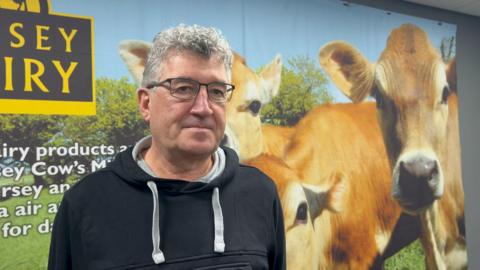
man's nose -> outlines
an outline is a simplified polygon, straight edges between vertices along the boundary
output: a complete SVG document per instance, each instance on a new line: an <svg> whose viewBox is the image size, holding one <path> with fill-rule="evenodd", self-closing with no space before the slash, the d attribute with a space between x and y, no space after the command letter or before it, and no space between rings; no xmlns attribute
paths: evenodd
<svg viewBox="0 0 480 270"><path fill-rule="evenodd" d="M201 86L197 95L194 100L193 106L191 110L192 113L202 115L209 115L213 113L209 99L206 87L202 86Z"/></svg>

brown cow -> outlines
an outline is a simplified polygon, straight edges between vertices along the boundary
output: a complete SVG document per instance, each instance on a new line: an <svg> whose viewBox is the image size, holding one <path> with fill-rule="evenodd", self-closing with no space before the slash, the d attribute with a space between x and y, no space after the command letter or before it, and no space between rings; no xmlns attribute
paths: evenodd
<svg viewBox="0 0 480 270"><path fill-rule="evenodd" d="M231 99L227 104L226 110L227 116L227 124L225 133L226 139L224 143L237 151L241 160L250 159L262 153L264 146L264 142L262 132L262 126L259 113L262 106L270 101L278 92L280 86L282 63L281 58L278 54L272 62L267 65L257 74L247 66L244 58L235 53L232 70L232 83L236 86ZM137 40L126 40L121 42L119 49L119 53L136 82L140 83L142 78L146 60L151 47L151 43ZM277 145L284 145L285 143L282 136L272 136L268 143L273 143ZM279 143L274 143L273 140L279 138Z"/></svg>
<svg viewBox="0 0 480 270"><path fill-rule="evenodd" d="M287 269L294 270L319 269L319 263L318 246L320 242L317 238L314 231L313 220L322 219L326 214L331 215L341 210L343 201L343 195L347 189L345 177L342 174L336 173L323 180L325 188L321 188L310 185L303 186L300 179L296 173L285 164L282 160L275 156L266 154L262 154L252 159L246 161L245 164L256 167L265 173L273 179L277 187L282 206L286 236L287 258Z"/></svg>
<svg viewBox="0 0 480 270"><path fill-rule="evenodd" d="M348 191L343 197L344 210L333 216L327 212L319 219L315 220L316 236L319 246L320 262L319 269L368 269L373 266L377 257L385 251L401 213L401 209L390 195L391 186L389 166L387 156L380 129L375 118L375 106L372 102L361 104L342 104L324 105L310 111L297 125L285 154L285 162L307 183L319 186L325 185L322 179L327 179L330 174L340 171L345 174L348 184Z"/></svg>
<svg viewBox="0 0 480 270"><path fill-rule="evenodd" d="M284 126L280 126L268 124L263 124L262 127L263 144L263 148L262 153L267 154L273 155L279 157L283 157L285 148L286 148L290 141L291 136L293 135L295 130L294 127Z"/></svg>
<svg viewBox="0 0 480 270"><path fill-rule="evenodd" d="M422 223L422 232L421 239L426 255L426 265L428 269L464 269L467 264L466 249L464 235L464 195L461 181L458 115L455 74L455 60L448 64L444 64L437 50L431 45L425 32L414 25L406 24L392 31L385 49L376 63L370 63L360 52L350 45L343 42L332 42L322 48L319 56L321 64L339 88L356 103L371 95L376 99L378 121L381 127L392 170L392 195L399 203L404 211L413 215L419 215Z"/></svg>

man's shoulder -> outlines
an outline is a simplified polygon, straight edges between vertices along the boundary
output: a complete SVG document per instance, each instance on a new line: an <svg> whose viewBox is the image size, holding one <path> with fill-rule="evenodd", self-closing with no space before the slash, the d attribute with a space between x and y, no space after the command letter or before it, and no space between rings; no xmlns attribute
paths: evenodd
<svg viewBox="0 0 480 270"><path fill-rule="evenodd" d="M267 190L271 192L276 192L276 187L272 179L260 170L258 168L248 165L242 164L240 163L239 165L237 177L239 177L243 183L256 188L263 190Z"/></svg>
<svg viewBox="0 0 480 270"><path fill-rule="evenodd" d="M75 201L84 199L88 197L91 197L100 192L103 188L116 182L117 182L119 177L115 174L109 169L104 168L100 170L93 172L83 177L76 182L69 190L65 192L65 197Z"/></svg>

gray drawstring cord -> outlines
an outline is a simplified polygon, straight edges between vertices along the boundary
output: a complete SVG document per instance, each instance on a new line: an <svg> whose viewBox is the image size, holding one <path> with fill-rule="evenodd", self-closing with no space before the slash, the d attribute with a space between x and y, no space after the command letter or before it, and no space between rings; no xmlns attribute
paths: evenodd
<svg viewBox="0 0 480 270"><path fill-rule="evenodd" d="M153 206L152 229L152 238L153 248L152 257L155 263L156 264L160 264L166 261L163 253L160 249L160 237L159 218L158 195L158 191L156 185L153 181L148 181L147 184L151 191L153 196ZM212 194L212 205L214 216L214 230L215 234L214 243L214 252L221 253L225 252L224 231L224 223L222 210L219 197L219 187L214 187Z"/></svg>
<svg viewBox="0 0 480 270"><path fill-rule="evenodd" d="M215 232L214 247L214 251L218 253L222 253L225 251L224 232L224 228L223 215L220 203L219 196L219 191L218 187L213 188L212 199L212 204L214 215L214 228Z"/></svg>
<svg viewBox="0 0 480 270"><path fill-rule="evenodd" d="M156 185L153 181L148 181L147 184L151 191L153 196L153 207L152 230L152 238L153 248L152 257L156 265L165 262L165 258L163 253L160 249L160 237L159 218L158 195L158 191Z"/></svg>

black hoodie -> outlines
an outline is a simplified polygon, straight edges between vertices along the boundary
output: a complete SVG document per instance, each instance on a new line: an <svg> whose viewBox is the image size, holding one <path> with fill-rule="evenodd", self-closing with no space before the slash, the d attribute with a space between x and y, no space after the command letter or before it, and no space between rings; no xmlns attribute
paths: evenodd
<svg viewBox="0 0 480 270"><path fill-rule="evenodd" d="M274 183L256 168L240 165L234 151L225 147L226 163L224 172L209 183L154 178L143 171L132 157L132 147L120 154L105 168L87 176L66 192L56 217L52 235L48 270L90 269L285 269L285 244L283 220L280 203Z"/></svg>

